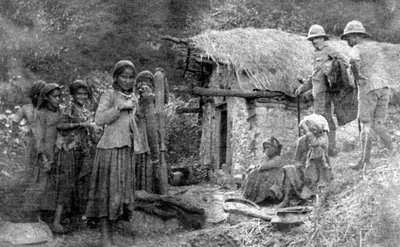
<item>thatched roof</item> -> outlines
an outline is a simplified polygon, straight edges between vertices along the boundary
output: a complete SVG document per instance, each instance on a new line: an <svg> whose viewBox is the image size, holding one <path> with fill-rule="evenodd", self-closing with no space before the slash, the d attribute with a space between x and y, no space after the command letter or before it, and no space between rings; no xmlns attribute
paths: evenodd
<svg viewBox="0 0 400 247"><path fill-rule="evenodd" d="M306 37L273 29L268 29L240 28L226 31L219 31L211 30L191 38L192 44L201 51L200 56L208 58L216 62L227 64L236 71L244 71L251 77L254 88L281 91L292 96L294 91L299 85L297 81L298 76L305 78L311 75L312 57L314 48L310 42L306 40ZM348 51L347 45L341 41L335 41L335 47Z"/></svg>
<svg viewBox="0 0 400 247"><path fill-rule="evenodd" d="M243 70L251 78L250 83L253 85L240 85L241 81L239 81L239 86L244 90L255 89L280 91L290 96L293 96L293 92L299 85L297 81L297 77L307 78L311 75L312 69L312 58L314 49L311 43L307 41L305 36L289 33L274 29L269 29L240 28L224 31L210 30L191 38L189 42L201 52L197 55L213 60L217 64L225 64L239 75ZM374 72L375 70L375 76L384 79L390 86L394 92L393 96L392 103L400 104L400 45L376 42L371 41L369 45L372 49L376 50L377 58L377 62L368 64ZM327 42L344 56L349 57L350 48L344 41L337 39L332 39Z"/></svg>

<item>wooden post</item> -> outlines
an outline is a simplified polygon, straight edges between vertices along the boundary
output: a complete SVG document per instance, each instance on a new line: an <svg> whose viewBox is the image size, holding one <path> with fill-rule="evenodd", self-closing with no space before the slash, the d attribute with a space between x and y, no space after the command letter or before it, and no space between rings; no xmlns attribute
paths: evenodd
<svg viewBox="0 0 400 247"><path fill-rule="evenodd" d="M155 116L157 135L157 141L159 149L159 176L160 194L165 194L168 190L168 171L169 169L166 160L165 154L167 149L165 143L166 134L165 133L165 127L166 117L165 108L165 104L168 104L169 98L169 88L167 80L164 75L163 69L157 68L154 77L154 87L153 91L155 95Z"/></svg>

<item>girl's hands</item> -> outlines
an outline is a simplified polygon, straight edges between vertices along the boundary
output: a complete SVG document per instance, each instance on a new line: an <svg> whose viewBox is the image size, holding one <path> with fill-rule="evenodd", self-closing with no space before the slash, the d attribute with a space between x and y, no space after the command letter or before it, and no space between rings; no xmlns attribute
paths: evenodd
<svg viewBox="0 0 400 247"><path fill-rule="evenodd" d="M117 107L117 109L121 111L124 110L132 110L134 107L134 102L131 100L126 100L126 101L118 103L116 107Z"/></svg>

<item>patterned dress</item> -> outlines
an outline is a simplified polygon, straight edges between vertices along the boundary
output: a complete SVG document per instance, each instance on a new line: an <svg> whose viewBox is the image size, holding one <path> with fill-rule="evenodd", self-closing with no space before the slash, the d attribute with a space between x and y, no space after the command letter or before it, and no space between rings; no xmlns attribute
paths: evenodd
<svg viewBox="0 0 400 247"><path fill-rule="evenodd" d="M57 128L59 132L57 150L57 167L59 167L59 172L64 179L64 183L60 184L58 188L60 195L65 203L66 210L71 210L74 212L84 213L88 196L89 184L88 182L92 167L93 157L93 153L95 137L95 129L88 127L77 126L77 124L88 122L94 122L93 114L87 109L79 106L75 104L71 104L66 108L60 121L57 125Z"/></svg>

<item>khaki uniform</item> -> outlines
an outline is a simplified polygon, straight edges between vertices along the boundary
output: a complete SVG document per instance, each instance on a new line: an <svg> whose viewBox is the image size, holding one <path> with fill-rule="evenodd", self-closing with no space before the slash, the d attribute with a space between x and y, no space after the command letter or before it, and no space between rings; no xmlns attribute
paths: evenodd
<svg viewBox="0 0 400 247"><path fill-rule="evenodd" d="M333 120L330 94L328 93L329 83L327 79L326 74L330 67L333 58L337 58L345 62L345 58L338 52L329 46L325 43L316 49L313 56L313 68L312 75L306 83L301 86L301 91L305 92L312 89L312 93L314 100L314 113L324 116L327 120L329 125L330 132L328 133L329 143L329 150L334 151L336 148L336 126Z"/></svg>
<svg viewBox="0 0 400 247"><path fill-rule="evenodd" d="M372 128L380 138L382 142L387 149L392 150L393 148L391 137L384 125L388 115L388 106L390 98L390 90L387 82L376 73L366 68L373 66L377 68L384 68L384 64L377 55L375 51L368 48L368 41L362 41L362 42L353 46L350 55L350 62L352 70L355 75L358 88L358 118L363 125L361 135L363 156L362 160L369 163L371 147L371 140L369 137L370 129Z"/></svg>

